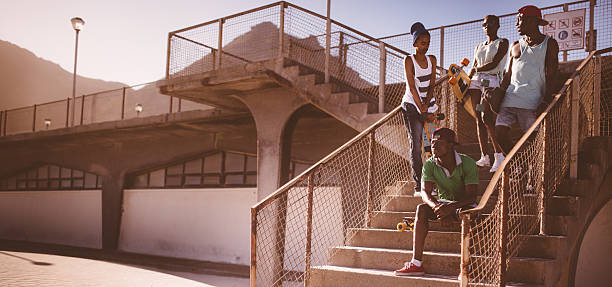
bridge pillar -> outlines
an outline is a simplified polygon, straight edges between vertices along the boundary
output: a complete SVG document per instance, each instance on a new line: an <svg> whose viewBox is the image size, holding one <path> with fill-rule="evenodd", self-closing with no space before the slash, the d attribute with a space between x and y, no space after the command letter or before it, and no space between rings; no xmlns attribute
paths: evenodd
<svg viewBox="0 0 612 287"><path fill-rule="evenodd" d="M307 102L296 93L286 89L267 89L259 92L235 96L249 107L255 121L257 132L257 159L258 163L257 174L257 200L260 201L275 191L281 184L282 159L291 155L286 151L283 150L283 142L292 139L288 138L283 138L283 132L288 121L294 112Z"/></svg>
<svg viewBox="0 0 612 287"><path fill-rule="evenodd" d="M121 222L124 179L125 178L123 172L112 172L112 173L102 177L103 182L102 185L102 249L111 251L117 250L118 246L120 228Z"/></svg>

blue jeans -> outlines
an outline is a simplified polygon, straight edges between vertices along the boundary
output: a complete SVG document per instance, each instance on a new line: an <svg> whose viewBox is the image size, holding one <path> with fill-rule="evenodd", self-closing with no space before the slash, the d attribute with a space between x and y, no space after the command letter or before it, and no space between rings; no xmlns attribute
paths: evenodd
<svg viewBox="0 0 612 287"><path fill-rule="evenodd" d="M415 106L409 103L403 103L403 108L402 110L407 131L410 136L410 153L411 151L410 159L410 163L413 171L412 176L416 184L415 187L415 191L420 191L421 187L422 164L422 141L424 122L421 116L418 112Z"/></svg>

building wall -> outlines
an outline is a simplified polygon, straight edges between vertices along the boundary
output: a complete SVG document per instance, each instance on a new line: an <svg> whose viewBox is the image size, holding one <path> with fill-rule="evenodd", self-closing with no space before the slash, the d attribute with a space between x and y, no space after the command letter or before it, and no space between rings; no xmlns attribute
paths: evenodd
<svg viewBox="0 0 612 287"><path fill-rule="evenodd" d="M124 190L122 223L119 240L119 250L129 252L237 264L248 265L250 253L250 207L256 203L256 188L226 188L224 189L138 189Z"/></svg>
<svg viewBox="0 0 612 287"><path fill-rule="evenodd" d="M101 248L102 244L101 234L102 226L101 190L85 190L81 191L34 191L0 192L0 238L4 239L56 244L94 248Z"/></svg>
<svg viewBox="0 0 612 287"><path fill-rule="evenodd" d="M586 286L608 286L612 280L612 275L609 271L612 264L612 200L609 200L605 206L599 211L589 226L586 232L581 245L576 270L575 287Z"/></svg>

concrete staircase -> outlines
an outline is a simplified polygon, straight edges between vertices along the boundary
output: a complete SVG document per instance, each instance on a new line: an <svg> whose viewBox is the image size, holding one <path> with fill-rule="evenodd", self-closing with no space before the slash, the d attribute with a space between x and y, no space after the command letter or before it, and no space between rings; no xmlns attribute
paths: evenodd
<svg viewBox="0 0 612 287"><path fill-rule="evenodd" d="M312 266L310 281L312 286L457 286L460 261L460 226L443 227L438 222L432 222L425 246L424 260L425 276L407 277L394 276L393 270L400 268L405 261L409 261L412 256L412 232L397 232L394 227L405 216L414 216L417 205L422 202L421 198L410 194L413 184L407 184L394 195L389 195L388 202L381 210L375 211L369 228L351 229L350 241L344 246L333 247L330 251L331 256L328 266ZM536 234L521 234L525 241L517 256L511 259L508 278L511 283L507 286L552 286L558 277L556 269L558 256L567 243L568 223L578 209L578 200L577 195L565 192L561 195L555 196L548 202L548 234L543 236ZM481 181L478 192L483 193L491 177L487 167L479 170ZM475 158L480 156L477 143L459 147L458 150ZM494 206L488 206L484 212L490 212Z"/></svg>
<svg viewBox="0 0 612 287"><path fill-rule="evenodd" d="M364 92L340 81L336 79L332 78L329 83L324 83L324 74L307 66L288 59L284 59L282 64L282 69L275 68L275 72L290 83L292 87L298 90L300 94L306 97L308 101L337 119L358 131L363 131L385 115L385 113L378 113L378 103Z"/></svg>

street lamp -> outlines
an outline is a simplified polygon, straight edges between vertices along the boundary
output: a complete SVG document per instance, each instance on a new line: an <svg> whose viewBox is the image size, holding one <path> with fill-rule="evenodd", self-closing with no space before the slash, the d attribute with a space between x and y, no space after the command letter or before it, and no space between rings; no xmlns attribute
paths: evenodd
<svg viewBox="0 0 612 287"><path fill-rule="evenodd" d="M143 110L143 106L141 104L137 103L135 107L135 111L137 112L137 117L139 117L139 115Z"/></svg>
<svg viewBox="0 0 612 287"><path fill-rule="evenodd" d="M75 111L76 101L75 97L76 87L77 61L78 43L79 32L83 27L85 23L83 19L79 17L75 17L71 19L72 26L76 33L75 47L74 66L73 79L72 102L71 126L74 126Z"/></svg>

